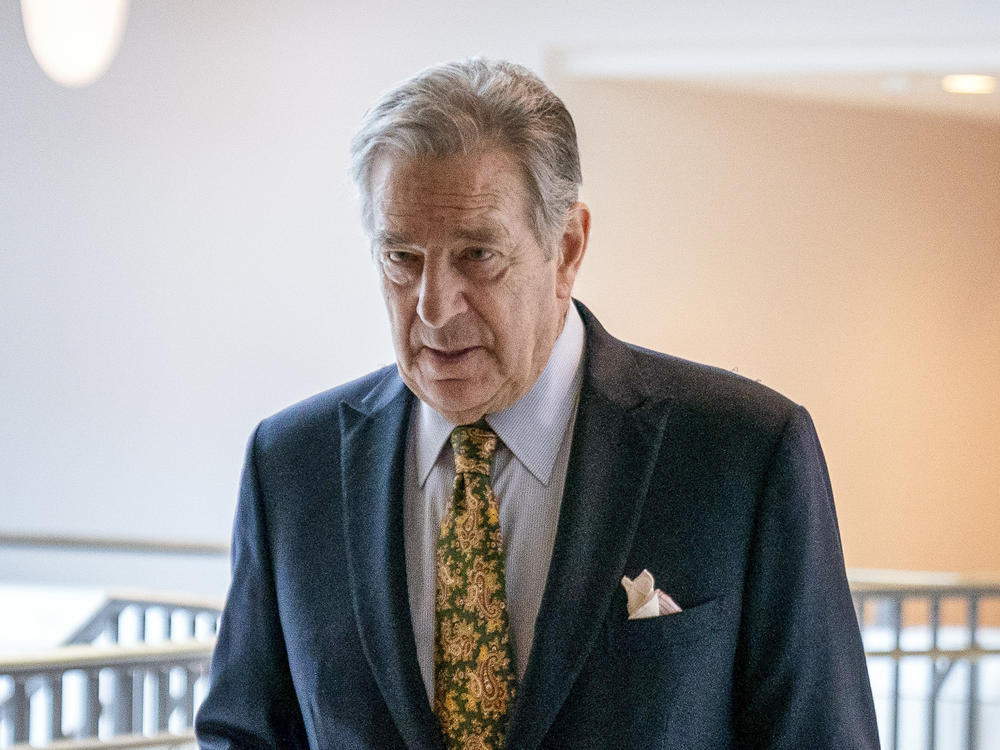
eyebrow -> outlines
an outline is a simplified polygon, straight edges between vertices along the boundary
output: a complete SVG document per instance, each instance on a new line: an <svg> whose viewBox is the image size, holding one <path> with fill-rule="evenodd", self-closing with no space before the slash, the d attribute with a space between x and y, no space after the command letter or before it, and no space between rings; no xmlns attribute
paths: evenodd
<svg viewBox="0 0 1000 750"><path fill-rule="evenodd" d="M404 235L400 233L387 230L382 230L375 233L374 240L375 246L393 248L406 247L412 245L412 242Z"/></svg>
<svg viewBox="0 0 1000 750"><path fill-rule="evenodd" d="M481 227L465 228L461 229L456 232L456 236L460 239L476 243L489 244L494 244L498 242L500 238L500 233L494 228L490 226L479 226Z"/></svg>

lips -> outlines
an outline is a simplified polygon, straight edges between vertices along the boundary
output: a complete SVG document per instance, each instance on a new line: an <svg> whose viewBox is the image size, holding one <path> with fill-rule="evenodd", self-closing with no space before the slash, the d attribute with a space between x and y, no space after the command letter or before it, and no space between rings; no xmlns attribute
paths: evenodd
<svg viewBox="0 0 1000 750"><path fill-rule="evenodd" d="M458 349L444 350L428 347L428 349L433 355L449 359L456 359L473 350L479 347L467 347Z"/></svg>
<svg viewBox="0 0 1000 750"><path fill-rule="evenodd" d="M482 348L478 346L445 350L426 347L423 350L433 369L439 372L444 371L451 371L461 367L471 361L477 352Z"/></svg>

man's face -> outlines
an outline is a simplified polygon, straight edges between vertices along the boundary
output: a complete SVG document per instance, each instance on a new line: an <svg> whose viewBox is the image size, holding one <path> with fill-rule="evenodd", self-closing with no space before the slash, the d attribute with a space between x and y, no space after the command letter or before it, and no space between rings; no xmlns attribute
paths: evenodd
<svg viewBox="0 0 1000 750"><path fill-rule="evenodd" d="M515 162L501 150L488 150L473 156L416 159L384 158L374 171L372 181L373 221L373 253L379 269L400 374L413 393L454 423L466 424L511 405L526 393L544 368L563 323L575 275L585 247L589 218L582 204L574 206L562 237L546 252L533 233L526 190Z"/></svg>

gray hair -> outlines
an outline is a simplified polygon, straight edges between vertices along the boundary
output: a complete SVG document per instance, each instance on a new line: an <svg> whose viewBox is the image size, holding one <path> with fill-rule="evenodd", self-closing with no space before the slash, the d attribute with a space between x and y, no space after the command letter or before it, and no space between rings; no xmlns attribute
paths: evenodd
<svg viewBox="0 0 1000 750"><path fill-rule="evenodd" d="M461 156L494 146L504 150L519 163L530 199L534 234L548 255L565 222L566 213L576 200L582 180L575 127L563 102L528 68L508 62L476 58L464 61L446 63L423 70L384 95L368 110L351 144L351 172L361 198L363 223L369 234L372 230L371 175L376 163L383 155L400 155L408 158Z"/></svg>

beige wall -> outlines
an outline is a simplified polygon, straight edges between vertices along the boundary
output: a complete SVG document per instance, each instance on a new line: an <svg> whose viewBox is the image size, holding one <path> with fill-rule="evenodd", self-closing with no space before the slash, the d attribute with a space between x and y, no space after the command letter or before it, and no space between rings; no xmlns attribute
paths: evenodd
<svg viewBox="0 0 1000 750"><path fill-rule="evenodd" d="M618 337L739 372L787 394L812 412L831 468L848 566L1000 574L1000 126L705 91L671 85L554 80L577 120L583 154L586 197L594 214L592 241L576 291Z"/></svg>

